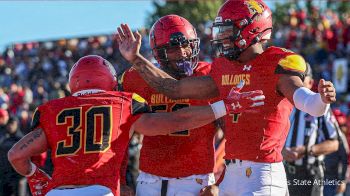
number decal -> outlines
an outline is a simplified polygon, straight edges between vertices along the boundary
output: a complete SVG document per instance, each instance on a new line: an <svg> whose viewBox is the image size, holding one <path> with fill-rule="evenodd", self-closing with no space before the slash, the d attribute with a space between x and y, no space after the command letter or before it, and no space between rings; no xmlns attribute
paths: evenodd
<svg viewBox="0 0 350 196"><path fill-rule="evenodd" d="M81 136L82 138L81 131L81 119L82 121L81 114L81 108L68 108L70 109L65 109L61 111L58 115L56 119L56 124L59 125L63 125L68 123L66 119L71 118L72 120L72 125L67 127L67 134L70 138L62 141L59 141L57 144L56 156L62 156L75 154L81 147ZM66 144L69 142L71 144Z"/></svg>
<svg viewBox="0 0 350 196"><path fill-rule="evenodd" d="M152 112L166 112L167 110L167 106L166 104L163 104L159 105L152 105L151 108ZM171 107L170 111L176 111L183 108L188 107L189 107L190 104L186 103L177 103ZM188 130L182 130L184 131L180 131L173 133L172 133L168 135L175 136L188 136L190 135L190 131Z"/></svg>
<svg viewBox="0 0 350 196"><path fill-rule="evenodd" d="M86 113L86 118L87 126L86 124L85 145L85 153L105 152L105 151L109 149L110 145L111 136L112 128L111 121L112 123L111 112L112 107L100 106L98 107L93 107L89 109ZM101 137L101 141L99 142L96 141L96 137L98 130L100 133ZM97 117L100 117L100 122L101 128L97 130L96 124L97 126Z"/></svg>
<svg viewBox="0 0 350 196"><path fill-rule="evenodd" d="M85 113L85 135L84 140L85 144L84 153L95 153L104 152L109 149L111 140L112 124L112 106L98 106L89 108ZM64 140L59 141L57 144L56 156L58 157L61 156L74 155L81 149L83 140L82 137L82 132L81 128L82 124L82 108L69 108L61 111L58 115L56 125L64 125L68 123L66 119L71 118L73 124L67 127L67 134L68 138ZM98 134L101 137L99 142L96 138Z"/></svg>

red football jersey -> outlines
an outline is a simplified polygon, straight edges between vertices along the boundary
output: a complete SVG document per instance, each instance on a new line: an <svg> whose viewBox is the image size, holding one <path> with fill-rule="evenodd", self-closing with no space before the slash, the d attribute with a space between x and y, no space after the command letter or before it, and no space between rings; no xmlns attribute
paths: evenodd
<svg viewBox="0 0 350 196"><path fill-rule="evenodd" d="M52 188L58 187L64 185L90 185L99 184L110 188L115 195L119 195L119 173L122 161L129 142L129 131L131 126L138 118L140 113L147 111L147 106L143 99L135 94L111 91L79 96L71 96L50 101L38 108L34 115L33 128L39 127L44 130L48 142L48 146L52 151L52 159L54 167Z"/></svg>
<svg viewBox="0 0 350 196"><path fill-rule="evenodd" d="M205 174L213 172L214 164L214 148L213 139L215 134L215 130L214 122L205 126L196 129L179 131L179 132L165 136L144 136L140 157L140 170L155 175L165 177L183 177L200 174ZM168 112L192 105L208 105L210 101L200 100L193 100L185 99L173 100L160 93L157 92L147 84L137 72L137 71L131 68L131 69L125 72L122 79L123 90L140 94L149 104L153 112ZM194 71L194 76L207 75L210 71L210 64L203 62L199 62L197 67Z"/></svg>
<svg viewBox="0 0 350 196"><path fill-rule="evenodd" d="M252 113L244 112L240 114L228 115L225 118L225 136L226 140L225 151L225 159L235 159L248 160L258 162L279 162L283 160L281 153L282 148L283 148L290 125L289 118L293 105L276 90L278 80L281 74L291 74L303 78L306 68L306 64L303 58L286 49L271 47L254 59L244 64L236 62L230 61L224 58L215 59L212 65L212 70L210 74L215 81L219 89L221 99L225 98L229 93L232 87L238 84L241 80L245 80L245 85L241 91L263 90L265 97L265 106L257 107L257 113Z"/></svg>

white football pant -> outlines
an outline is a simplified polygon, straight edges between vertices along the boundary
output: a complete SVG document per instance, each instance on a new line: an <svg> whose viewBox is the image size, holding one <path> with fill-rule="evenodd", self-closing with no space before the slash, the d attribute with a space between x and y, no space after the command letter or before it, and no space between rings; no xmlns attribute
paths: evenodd
<svg viewBox="0 0 350 196"><path fill-rule="evenodd" d="M46 195L47 196L75 196L79 195L90 196L114 196L114 195L111 190L107 187L99 185L90 185L92 186L80 187L82 188L64 189L53 189L49 191Z"/></svg>
<svg viewBox="0 0 350 196"><path fill-rule="evenodd" d="M226 166L226 170L225 175L223 180L219 186L219 195L222 196L285 196L288 190L286 176L283 164L282 162L274 163L261 163L249 161L242 161L236 160L236 163L231 163Z"/></svg>
<svg viewBox="0 0 350 196"><path fill-rule="evenodd" d="M211 185L215 183L215 178L213 174L201 175L194 175L183 178L165 178L157 176L152 175L144 172L141 172L137 180L136 196L160 196L161 194L162 180L168 180L167 192L167 196L198 196L201 189L206 186Z"/></svg>

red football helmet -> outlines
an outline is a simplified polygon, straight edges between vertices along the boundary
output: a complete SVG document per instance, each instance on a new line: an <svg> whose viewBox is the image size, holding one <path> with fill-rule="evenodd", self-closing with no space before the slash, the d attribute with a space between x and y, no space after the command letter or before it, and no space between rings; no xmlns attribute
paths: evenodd
<svg viewBox="0 0 350 196"><path fill-rule="evenodd" d="M152 51L157 61L162 65L166 65L169 61L167 53L167 50L173 47L183 46L189 44L192 50L192 56L188 57L191 62L191 67L193 70L197 66L198 60L199 50L199 45L200 41L197 37L196 29L184 18L177 15L168 15L161 18L155 22L151 29L149 38Z"/></svg>
<svg viewBox="0 0 350 196"><path fill-rule="evenodd" d="M214 49L219 56L223 56L231 60L236 60L243 51L252 45L263 40L269 40L271 36L272 26L272 12L262 0L227 0L221 7L213 24L213 28L212 32L213 36L212 44Z"/></svg>
<svg viewBox="0 0 350 196"><path fill-rule="evenodd" d="M69 86L72 94L78 91L90 89L97 89L109 91L115 90L117 83L116 72L112 64L100 56L94 55L89 55L81 58L74 64L69 74Z"/></svg>

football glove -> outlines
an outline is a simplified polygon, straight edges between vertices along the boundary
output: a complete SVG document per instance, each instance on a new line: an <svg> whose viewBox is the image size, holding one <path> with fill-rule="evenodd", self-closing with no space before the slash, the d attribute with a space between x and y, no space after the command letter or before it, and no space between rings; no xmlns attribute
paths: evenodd
<svg viewBox="0 0 350 196"><path fill-rule="evenodd" d="M49 186L48 186L51 180L51 177L43 171L37 167L33 175L26 177L30 188L30 190L33 196L44 196L49 190Z"/></svg>
<svg viewBox="0 0 350 196"><path fill-rule="evenodd" d="M259 90L243 92L240 92L244 85L244 81L242 80L237 86L232 88L228 96L223 100L225 104L227 112L227 113L231 114L236 113L241 113L245 111L251 111L255 110L252 108L264 105L264 101L265 97L263 94L263 91Z"/></svg>

